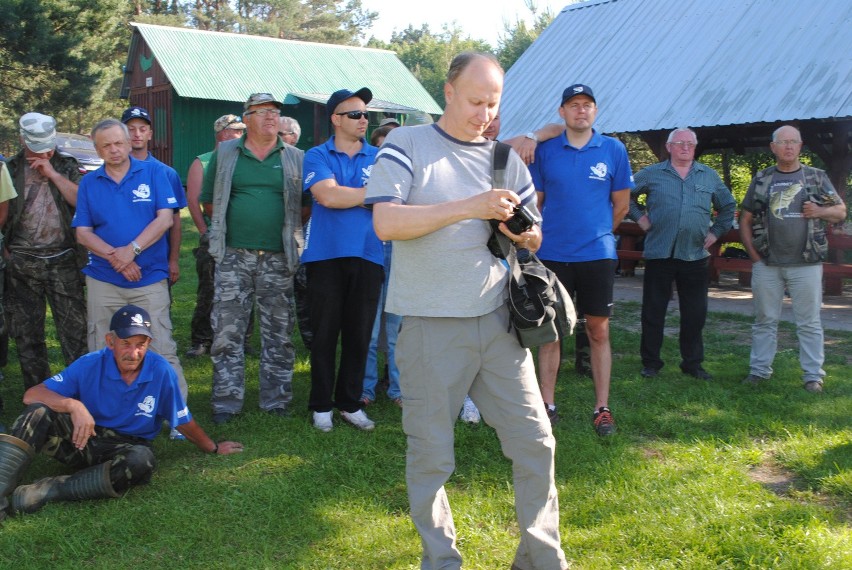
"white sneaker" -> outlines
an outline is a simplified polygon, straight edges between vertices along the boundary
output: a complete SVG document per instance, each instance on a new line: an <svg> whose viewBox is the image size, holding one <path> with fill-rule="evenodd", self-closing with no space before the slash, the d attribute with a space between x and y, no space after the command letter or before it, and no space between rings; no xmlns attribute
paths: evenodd
<svg viewBox="0 0 852 570"><path fill-rule="evenodd" d="M479 424L481 417L479 410L469 396L466 396L464 402L463 407L460 413L459 418L464 422L472 424Z"/></svg>
<svg viewBox="0 0 852 570"><path fill-rule="evenodd" d="M332 418L332 410L327 412L313 412L313 426L321 431L325 432L329 432L333 429Z"/></svg>
<svg viewBox="0 0 852 570"><path fill-rule="evenodd" d="M374 429L375 425L374 422L369 419L363 410L359 410L352 413L341 411L340 413L344 420L348 422L359 429L367 431Z"/></svg>

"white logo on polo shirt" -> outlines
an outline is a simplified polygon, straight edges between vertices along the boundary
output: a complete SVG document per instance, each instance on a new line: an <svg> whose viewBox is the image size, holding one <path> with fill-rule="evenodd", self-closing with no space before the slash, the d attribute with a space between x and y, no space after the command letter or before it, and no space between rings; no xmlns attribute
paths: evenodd
<svg viewBox="0 0 852 570"><path fill-rule="evenodd" d="M315 177L316 173L314 172L310 172L305 179L305 185L306 187L310 185L311 180Z"/></svg>
<svg viewBox="0 0 852 570"><path fill-rule="evenodd" d="M595 165L590 167L591 173L589 177L590 179L601 180L605 180L607 173L607 166L604 162L600 162Z"/></svg>
<svg viewBox="0 0 852 570"><path fill-rule="evenodd" d="M151 190L148 185L143 183L139 185L140 186L132 191L134 197L133 202L139 202L144 201L151 202Z"/></svg>
<svg viewBox="0 0 852 570"><path fill-rule="evenodd" d="M60 383L64 381L64 379L61 373L59 373L50 378L55 382Z"/></svg>
<svg viewBox="0 0 852 570"><path fill-rule="evenodd" d="M143 401L137 404L140 411L134 415L143 415L147 417L152 417L151 413L155 407L155 399L153 396L147 395Z"/></svg>

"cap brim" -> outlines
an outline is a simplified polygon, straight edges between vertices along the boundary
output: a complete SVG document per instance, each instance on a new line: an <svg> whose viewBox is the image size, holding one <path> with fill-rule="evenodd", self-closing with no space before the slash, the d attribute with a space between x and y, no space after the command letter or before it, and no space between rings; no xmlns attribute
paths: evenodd
<svg viewBox="0 0 852 570"><path fill-rule="evenodd" d="M116 335L120 338L125 339L133 336L140 335L148 337L153 339L153 335L152 335L150 330L145 327L137 326L131 326L114 331Z"/></svg>
<svg viewBox="0 0 852 570"><path fill-rule="evenodd" d="M364 87L353 93L352 97L356 97L362 100L366 105L372 100L373 96L371 90L366 87Z"/></svg>
<svg viewBox="0 0 852 570"><path fill-rule="evenodd" d="M25 145L31 152L39 154L50 151L55 149L55 140L48 142L30 143L25 140L24 143Z"/></svg>

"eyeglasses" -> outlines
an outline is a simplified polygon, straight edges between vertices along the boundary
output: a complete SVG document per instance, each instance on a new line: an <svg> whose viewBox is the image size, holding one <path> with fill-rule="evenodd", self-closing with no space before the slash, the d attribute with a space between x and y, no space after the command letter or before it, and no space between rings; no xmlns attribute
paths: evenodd
<svg viewBox="0 0 852 570"><path fill-rule="evenodd" d="M794 146L798 145L802 143L802 141L796 140L779 140L777 141L772 141L774 145L775 144L779 146Z"/></svg>
<svg viewBox="0 0 852 570"><path fill-rule="evenodd" d="M341 116L345 116L350 119L355 120L359 120L363 118L366 119L368 118L368 112L364 111L351 111L347 112L343 112L335 113L335 115Z"/></svg>
<svg viewBox="0 0 852 570"><path fill-rule="evenodd" d="M274 116L280 116L281 112L279 109L268 108L258 109L259 110L249 111L245 112L244 115L250 115L255 114L261 117Z"/></svg>
<svg viewBox="0 0 852 570"><path fill-rule="evenodd" d="M667 143L669 144L677 147L689 149L697 147L697 143L685 141L674 141L674 142Z"/></svg>
<svg viewBox="0 0 852 570"><path fill-rule="evenodd" d="M283 137L286 136L291 136L295 135L295 132L293 131L286 131L284 132L279 132L278 135Z"/></svg>
<svg viewBox="0 0 852 570"><path fill-rule="evenodd" d="M581 109L588 112L595 108L595 104L590 102L583 103L571 103L565 106L572 111L577 111Z"/></svg>

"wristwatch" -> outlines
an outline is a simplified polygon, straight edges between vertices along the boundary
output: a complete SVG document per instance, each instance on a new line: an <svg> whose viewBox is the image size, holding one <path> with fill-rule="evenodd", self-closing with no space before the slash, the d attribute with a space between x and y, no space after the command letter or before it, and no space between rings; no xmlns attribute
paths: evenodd
<svg viewBox="0 0 852 570"><path fill-rule="evenodd" d="M131 243L135 257L142 253L142 249L139 245L134 239Z"/></svg>
<svg viewBox="0 0 852 570"><path fill-rule="evenodd" d="M533 141L537 143L539 142L539 141L534 131L531 131L525 134L525 138L531 139Z"/></svg>

